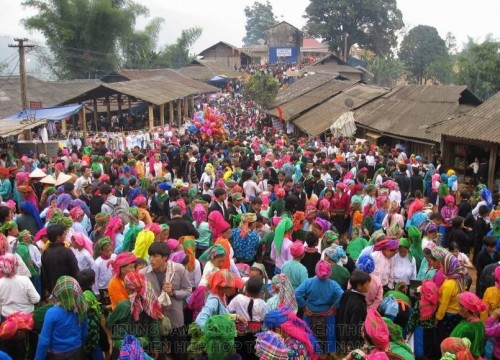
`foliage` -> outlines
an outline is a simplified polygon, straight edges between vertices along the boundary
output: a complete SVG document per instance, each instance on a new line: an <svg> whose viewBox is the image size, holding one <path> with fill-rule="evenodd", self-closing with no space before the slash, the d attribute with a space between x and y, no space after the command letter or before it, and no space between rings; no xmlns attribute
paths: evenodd
<svg viewBox="0 0 500 360"><path fill-rule="evenodd" d="M255 1L252 7L245 7L244 12L247 20L245 25L246 35L243 39L243 43L246 45L255 45L267 40L267 34L269 29L278 23L274 14L272 6L269 1L262 3Z"/></svg>
<svg viewBox="0 0 500 360"><path fill-rule="evenodd" d="M158 59L158 53L155 51L157 46L158 38L161 27L165 21L164 18L156 17L147 24L144 30L137 30L132 33L126 38L124 37L121 42L122 44L122 67L130 69L144 69L153 68Z"/></svg>
<svg viewBox="0 0 500 360"><path fill-rule="evenodd" d="M244 95L247 100L251 100L255 101L258 105L264 108L269 109L273 107L279 89L279 85L278 81L271 76L261 72L257 72L253 75L252 75L244 85Z"/></svg>
<svg viewBox="0 0 500 360"><path fill-rule="evenodd" d="M440 37L437 31L434 27L423 25L419 25L409 31L402 41L399 52L399 58L405 63L406 67L412 76L414 81L419 84L423 84L431 77L426 72L430 65L434 63L441 62L449 60L449 56L445 41Z"/></svg>
<svg viewBox="0 0 500 360"><path fill-rule="evenodd" d="M438 60L428 65L424 72L424 79L432 79L444 85L448 85L452 83L454 74L453 73L453 62L449 59Z"/></svg>
<svg viewBox="0 0 500 360"><path fill-rule="evenodd" d="M372 51L378 55L384 55L389 53L391 49L397 45L396 31L403 27L402 13L397 7L396 0L312 0L306 9L307 24L305 29L310 36L319 37L330 44L331 50L338 54L343 53L344 45L344 34L347 33L347 56L351 46L356 43L362 48Z"/></svg>
<svg viewBox="0 0 500 360"><path fill-rule="evenodd" d="M189 49L199 38L204 30L200 27L193 27L181 31L181 36L177 38L176 43L164 46L158 57L157 64L160 64L160 67L179 68L184 66L191 62L194 56L189 54Z"/></svg>
<svg viewBox="0 0 500 360"><path fill-rule="evenodd" d="M470 91L479 97L485 100L500 91L500 42L494 40L488 39L481 44L475 43L470 39L465 49L458 55L456 67L457 71L455 81L458 84L468 85Z"/></svg>
<svg viewBox="0 0 500 360"><path fill-rule="evenodd" d="M118 64L119 54L118 44L120 39L129 37L133 32L136 18L141 15L147 15L147 8L130 0L24 0L22 4L32 9L37 10L37 14L23 20L25 27L29 30L40 31L46 38L48 47L53 55L54 67L59 72L59 76L67 79L80 78L99 77L109 72Z"/></svg>
<svg viewBox="0 0 500 360"><path fill-rule="evenodd" d="M383 58L377 57L370 62L367 70L372 74L370 82L379 86L391 88L395 85L395 83L403 77L405 73L405 69L404 65L400 60L396 59L392 56L388 56Z"/></svg>

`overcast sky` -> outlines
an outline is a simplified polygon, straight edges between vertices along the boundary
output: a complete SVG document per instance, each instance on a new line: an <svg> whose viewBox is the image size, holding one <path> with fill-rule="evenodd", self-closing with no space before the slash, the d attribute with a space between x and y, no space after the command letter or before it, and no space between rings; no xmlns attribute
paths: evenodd
<svg viewBox="0 0 500 360"><path fill-rule="evenodd" d="M151 17L159 16L164 18L165 22L160 35L160 44L173 43L182 29L194 26L200 26L204 29L202 36L194 46L192 51L197 53L217 42L222 40L240 47L245 33L245 21L244 10L245 6L253 4L254 0L138 0L138 2L145 5L150 9ZM480 41L488 34L492 34L494 38L500 39L500 22L498 18L500 11L500 0L398 0L398 7L402 11L405 25L411 27L421 24L436 27L443 39L448 31L454 33L459 46L466 41L468 36ZM0 0L3 15L0 24L0 36L7 37L23 36L35 40L44 40L40 33L28 33L21 24L21 19L34 13L21 6L21 0ZM306 24L303 15L310 0L270 0L278 20L284 20L299 28ZM141 19L137 22L140 27L147 23L147 19ZM5 54L2 50L0 54Z"/></svg>

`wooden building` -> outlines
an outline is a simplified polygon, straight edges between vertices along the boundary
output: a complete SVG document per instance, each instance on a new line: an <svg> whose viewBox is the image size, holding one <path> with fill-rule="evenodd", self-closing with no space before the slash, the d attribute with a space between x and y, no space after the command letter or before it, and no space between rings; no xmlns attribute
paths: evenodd
<svg viewBox="0 0 500 360"><path fill-rule="evenodd" d="M225 42L221 41L213 45L199 53L198 56L202 57L203 60L216 61L223 63L227 66L235 70L239 70L242 66L244 67L250 64L252 60L251 57L239 48Z"/></svg>
<svg viewBox="0 0 500 360"><path fill-rule="evenodd" d="M300 64L302 60L300 49L303 43L303 33L297 28L284 21L269 29L268 34L267 44L269 48L269 63L272 64L285 63L289 64L293 63Z"/></svg>

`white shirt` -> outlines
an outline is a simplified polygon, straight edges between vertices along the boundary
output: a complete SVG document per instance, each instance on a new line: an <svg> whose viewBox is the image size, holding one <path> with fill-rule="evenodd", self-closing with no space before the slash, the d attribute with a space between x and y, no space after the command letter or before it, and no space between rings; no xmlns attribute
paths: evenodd
<svg viewBox="0 0 500 360"><path fill-rule="evenodd" d="M81 194L83 189L86 185L91 183L91 179L90 177L86 178L83 175L76 180L74 185L75 191L77 194Z"/></svg>
<svg viewBox="0 0 500 360"><path fill-rule="evenodd" d="M201 265L198 259L195 259L195 267L192 272L187 271L187 275L192 288L196 288L200 284L201 278Z"/></svg>
<svg viewBox="0 0 500 360"><path fill-rule="evenodd" d="M0 279L0 304L2 316L6 316L19 311L28 314L33 313L34 309L34 305L40 301L40 296L29 278L25 276L14 275L12 278L8 278L4 277Z"/></svg>
<svg viewBox="0 0 500 360"><path fill-rule="evenodd" d="M373 272L373 274L379 277L383 286L387 285L392 288L393 282L393 264L391 260L387 258L381 251L375 251L370 255L373 257L375 264L375 269Z"/></svg>
<svg viewBox="0 0 500 360"><path fill-rule="evenodd" d="M243 189L246 197L248 200L252 196L254 197L260 193L260 189L259 188L255 182L251 180L248 180L243 183Z"/></svg>
<svg viewBox="0 0 500 360"><path fill-rule="evenodd" d="M98 294L100 290L108 288L108 284L112 277L112 273L111 268L107 266L108 262L111 260L115 260L116 256L115 254L112 254L110 258L106 260L99 256L95 261L94 272L95 270L95 283L93 289L94 293Z"/></svg>
<svg viewBox="0 0 500 360"><path fill-rule="evenodd" d="M90 269L94 270L95 266L95 262L94 260L90 254L87 249L83 249L79 250L74 248L71 248L77 260L79 269L82 270L86 269Z"/></svg>
<svg viewBox="0 0 500 360"><path fill-rule="evenodd" d="M231 313L235 313L243 318L247 321L255 321L259 322L263 321L264 317L267 312L267 305L265 301L259 298L253 299L252 316L252 320L248 312L248 306L250 302L251 298L242 294L238 294L228 305L228 309Z"/></svg>
<svg viewBox="0 0 500 360"><path fill-rule="evenodd" d="M414 256L410 262L410 258L407 256L402 258L398 252L391 260L393 267L393 276L394 282L403 282L409 286L410 280L416 280L417 271L416 270L416 262Z"/></svg>

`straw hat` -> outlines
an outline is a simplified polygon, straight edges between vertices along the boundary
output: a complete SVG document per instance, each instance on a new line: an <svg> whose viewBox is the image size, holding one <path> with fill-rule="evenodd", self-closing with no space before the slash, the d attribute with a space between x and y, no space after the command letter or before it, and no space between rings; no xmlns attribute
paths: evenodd
<svg viewBox="0 0 500 360"><path fill-rule="evenodd" d="M55 179L52 175L48 175L39 181L44 184L54 185L56 184L56 180Z"/></svg>
<svg viewBox="0 0 500 360"><path fill-rule="evenodd" d="M64 173L60 173L57 179L56 178L55 186L58 186L63 184L72 179L72 177L71 176Z"/></svg>
<svg viewBox="0 0 500 360"><path fill-rule="evenodd" d="M39 168L37 168L29 174L29 178L45 178L47 175Z"/></svg>

